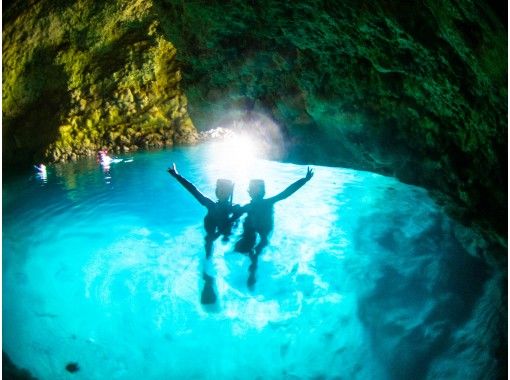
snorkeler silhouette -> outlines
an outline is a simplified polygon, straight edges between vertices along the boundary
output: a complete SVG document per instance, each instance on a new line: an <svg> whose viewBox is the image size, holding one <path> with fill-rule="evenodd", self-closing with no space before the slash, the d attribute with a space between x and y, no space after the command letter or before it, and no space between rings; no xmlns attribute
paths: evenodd
<svg viewBox="0 0 510 380"><path fill-rule="evenodd" d="M223 235L223 240L227 241L230 235L234 222L240 217L240 205L232 205L233 191L234 185L232 181L225 179L218 179L216 185L215 191L218 201L216 202L205 196L190 182L179 174L174 163L172 168L169 168L168 171L178 182L196 198L201 205L207 208L208 212L204 219L204 227L206 231L205 244L206 258L209 259L212 254L213 243L219 236Z"/></svg>
<svg viewBox="0 0 510 380"><path fill-rule="evenodd" d="M248 280L248 286L251 287L255 284L255 272L257 267L258 257L262 251L269 243L269 236L273 229L274 225L274 204L289 197L298 190L312 178L314 173L312 169L308 168L306 176L293 183L280 193L270 198L264 198L265 194L265 184L263 180L257 179L250 180L248 192L251 198L251 202L241 207L241 212L246 212L247 214L243 224L243 233L241 238L236 244L235 251L249 254L251 260L251 264L249 269L250 273ZM256 243L258 234L260 239L257 245Z"/></svg>

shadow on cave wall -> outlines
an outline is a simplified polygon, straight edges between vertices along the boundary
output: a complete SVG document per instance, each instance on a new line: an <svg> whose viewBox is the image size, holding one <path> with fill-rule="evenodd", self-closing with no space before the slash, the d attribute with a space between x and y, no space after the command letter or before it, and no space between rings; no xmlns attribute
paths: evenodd
<svg viewBox="0 0 510 380"><path fill-rule="evenodd" d="M28 61L23 69L23 73L15 84L12 95L18 106L16 113L10 113L8 109L3 111L3 173L8 175L20 167L26 167L39 161L43 158L45 149L48 145L56 140L62 110L69 107L71 99L67 86L68 76L61 65L55 63L57 51L54 47L41 47L34 51L32 58Z"/></svg>

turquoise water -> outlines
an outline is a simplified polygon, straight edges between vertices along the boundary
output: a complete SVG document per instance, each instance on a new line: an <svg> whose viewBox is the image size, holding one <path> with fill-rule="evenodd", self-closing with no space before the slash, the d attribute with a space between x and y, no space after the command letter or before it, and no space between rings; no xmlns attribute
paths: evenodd
<svg viewBox="0 0 510 380"><path fill-rule="evenodd" d="M497 369L491 346L490 310L497 274L464 250L456 238L462 229L441 212L423 189L404 185L394 179L369 173L339 168L315 167L315 176L306 186L275 207L275 229L270 243L260 260L254 290L247 288L249 259L231 251L236 238L225 243L217 240L212 262L204 262L202 219L206 211L165 171L172 163L204 193L212 198L217 177L232 178L236 183L234 202L247 203L247 185L249 178L264 178L269 197L306 174L306 167L233 155L214 144L197 147L122 157L105 172L93 159L48 168L46 179L29 173L3 182L3 349L16 364L41 379L486 379ZM204 269L214 277L217 304L204 306L200 303ZM78 363L79 371L71 374L65 368L68 363Z"/></svg>

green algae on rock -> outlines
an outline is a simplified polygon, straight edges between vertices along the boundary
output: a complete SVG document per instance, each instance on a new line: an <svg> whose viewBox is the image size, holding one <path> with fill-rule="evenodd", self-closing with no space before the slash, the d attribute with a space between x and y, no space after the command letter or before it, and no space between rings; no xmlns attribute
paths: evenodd
<svg viewBox="0 0 510 380"><path fill-rule="evenodd" d="M17 2L4 14L3 45L3 117L4 159L8 164L23 161L43 160L56 162L94 154L103 146L121 152L149 148L194 143L197 138L196 130L187 112L187 99L180 88L181 72L175 60L176 49L163 35L150 1L115 1L108 4L90 0L76 2L66 1L53 2L43 1L29 3Z"/></svg>
<svg viewBox="0 0 510 380"><path fill-rule="evenodd" d="M288 139L288 159L371 170L431 189L461 221L476 220L485 229L494 229L507 240L507 32L496 2L450 1L396 2L384 0L334 2L319 0L245 2L241 0L223 1L131 0L108 3L90 0L17 1L4 13L3 48L3 85L4 159L7 163L22 159L46 158L57 161L90 154L104 145L122 151L196 141L196 131L211 128L211 115L230 109L257 109L278 123Z"/></svg>

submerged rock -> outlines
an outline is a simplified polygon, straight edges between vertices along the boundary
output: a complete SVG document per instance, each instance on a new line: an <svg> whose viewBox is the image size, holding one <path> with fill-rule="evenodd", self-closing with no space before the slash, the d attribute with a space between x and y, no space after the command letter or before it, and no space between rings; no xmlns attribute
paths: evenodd
<svg viewBox="0 0 510 380"><path fill-rule="evenodd" d="M80 368L77 362L71 362L67 364L66 367L65 367L68 372L73 373L78 372Z"/></svg>
<svg viewBox="0 0 510 380"><path fill-rule="evenodd" d="M2 351L2 378L6 379L15 380L36 380L36 378L31 375L28 370L19 368L13 363L8 354Z"/></svg>

